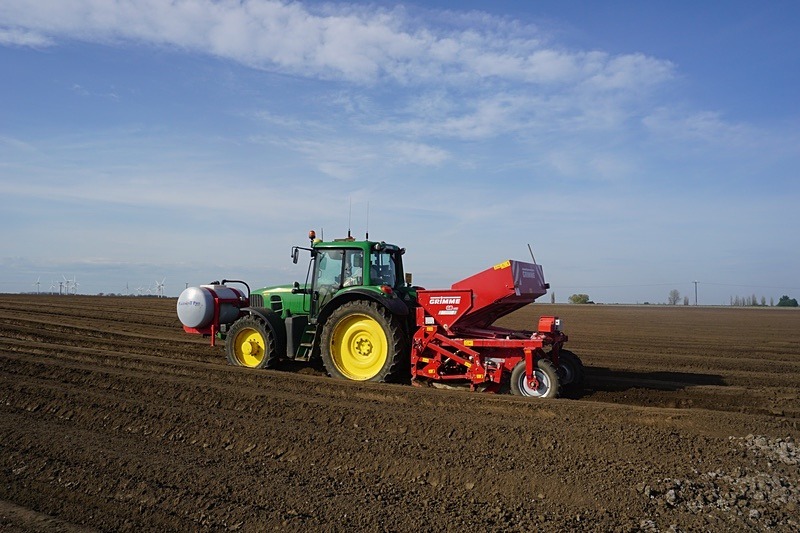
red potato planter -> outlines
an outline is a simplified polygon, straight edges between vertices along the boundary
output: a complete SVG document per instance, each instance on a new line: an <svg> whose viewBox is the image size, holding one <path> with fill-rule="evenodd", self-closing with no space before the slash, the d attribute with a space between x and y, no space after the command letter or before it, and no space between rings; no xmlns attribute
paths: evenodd
<svg viewBox="0 0 800 533"><path fill-rule="evenodd" d="M491 325L498 319L531 303L538 297L544 295L549 287L544 281L541 265L509 260L454 284L450 290L419 290L416 314L416 330L413 336L411 350L411 381L416 384L466 384L473 390L501 392L510 386L511 393L530 397L553 398L558 396L562 387L577 385L582 381L583 369L579 357L561 348L568 338L561 330L561 320L553 316L541 316L536 331L512 330Z"/></svg>

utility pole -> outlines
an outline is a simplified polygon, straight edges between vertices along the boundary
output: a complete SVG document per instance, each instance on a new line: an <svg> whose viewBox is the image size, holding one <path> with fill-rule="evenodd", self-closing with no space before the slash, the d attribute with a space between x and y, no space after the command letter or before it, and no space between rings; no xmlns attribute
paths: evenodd
<svg viewBox="0 0 800 533"><path fill-rule="evenodd" d="M694 283L695 293L695 306L699 305L698 304L698 298L697 296L698 292L697 288L698 282L696 279L693 283Z"/></svg>

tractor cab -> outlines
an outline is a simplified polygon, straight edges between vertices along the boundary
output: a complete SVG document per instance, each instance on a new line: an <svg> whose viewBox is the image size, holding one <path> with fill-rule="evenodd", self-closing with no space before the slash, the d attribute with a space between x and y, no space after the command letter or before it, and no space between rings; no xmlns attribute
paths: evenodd
<svg viewBox="0 0 800 533"><path fill-rule="evenodd" d="M396 298L407 291L402 264L402 256L405 250L394 245L383 242L366 241L357 241L351 237L326 242L318 239L313 231L308 235L311 239L311 248L294 247L292 257L297 262L299 249L309 250L311 254L311 263L309 267L310 285L308 281L303 287L297 282L293 292L310 295L309 316L315 319L332 300L348 293L359 294L375 299L387 299Z"/></svg>
<svg viewBox="0 0 800 533"><path fill-rule="evenodd" d="M402 288L402 251L395 246L382 243L363 242L356 247L340 247L320 246L316 247L313 254L314 266L312 285L316 287L331 286L337 290L357 286L386 286L393 288ZM365 248L362 244L373 245Z"/></svg>

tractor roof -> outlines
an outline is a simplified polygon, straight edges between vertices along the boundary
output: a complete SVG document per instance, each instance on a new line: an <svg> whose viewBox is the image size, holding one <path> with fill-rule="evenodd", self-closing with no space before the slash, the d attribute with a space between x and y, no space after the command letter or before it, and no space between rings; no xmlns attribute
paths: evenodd
<svg viewBox="0 0 800 533"><path fill-rule="evenodd" d="M401 250L398 246L381 241L357 240L351 236L346 238L336 239L332 241L317 241L312 244L313 248L337 249L344 248L360 248L366 250L373 250L378 251L385 250L391 252Z"/></svg>

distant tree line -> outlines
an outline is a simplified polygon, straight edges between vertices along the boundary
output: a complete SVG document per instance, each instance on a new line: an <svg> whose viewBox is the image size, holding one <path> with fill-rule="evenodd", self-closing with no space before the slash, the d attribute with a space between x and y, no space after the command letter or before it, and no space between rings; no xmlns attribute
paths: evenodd
<svg viewBox="0 0 800 533"><path fill-rule="evenodd" d="M763 296L759 298L754 294L747 297L731 296L730 301L731 306L743 307L756 306L767 307L767 299ZM579 293L569 296L568 301L573 304L593 304L588 294ZM777 304L778 307L798 307L798 300L783 294ZM679 291L673 288L669 294L667 303L670 305L677 305L681 298ZM685 295L683 298L683 305L687 306L690 305L689 298ZM769 306L776 306L772 297L769 301ZM553 292L551 302L555 304L555 296ZM651 302L644 302L648 306Z"/></svg>
<svg viewBox="0 0 800 533"><path fill-rule="evenodd" d="M754 293L753 295L745 297L737 296L730 296L730 305L737 307L762 306L767 306L766 299L763 295L760 300L759 300ZM772 306L774 305L774 301L771 297L769 305Z"/></svg>
<svg viewBox="0 0 800 533"><path fill-rule="evenodd" d="M766 297L762 296L758 299L754 293L753 295L747 297L733 296L730 297L730 305L741 307L756 306L767 307ZM769 301L769 306L788 307L798 307L798 302L795 298L791 298L787 295L782 295L776 306L772 297Z"/></svg>

